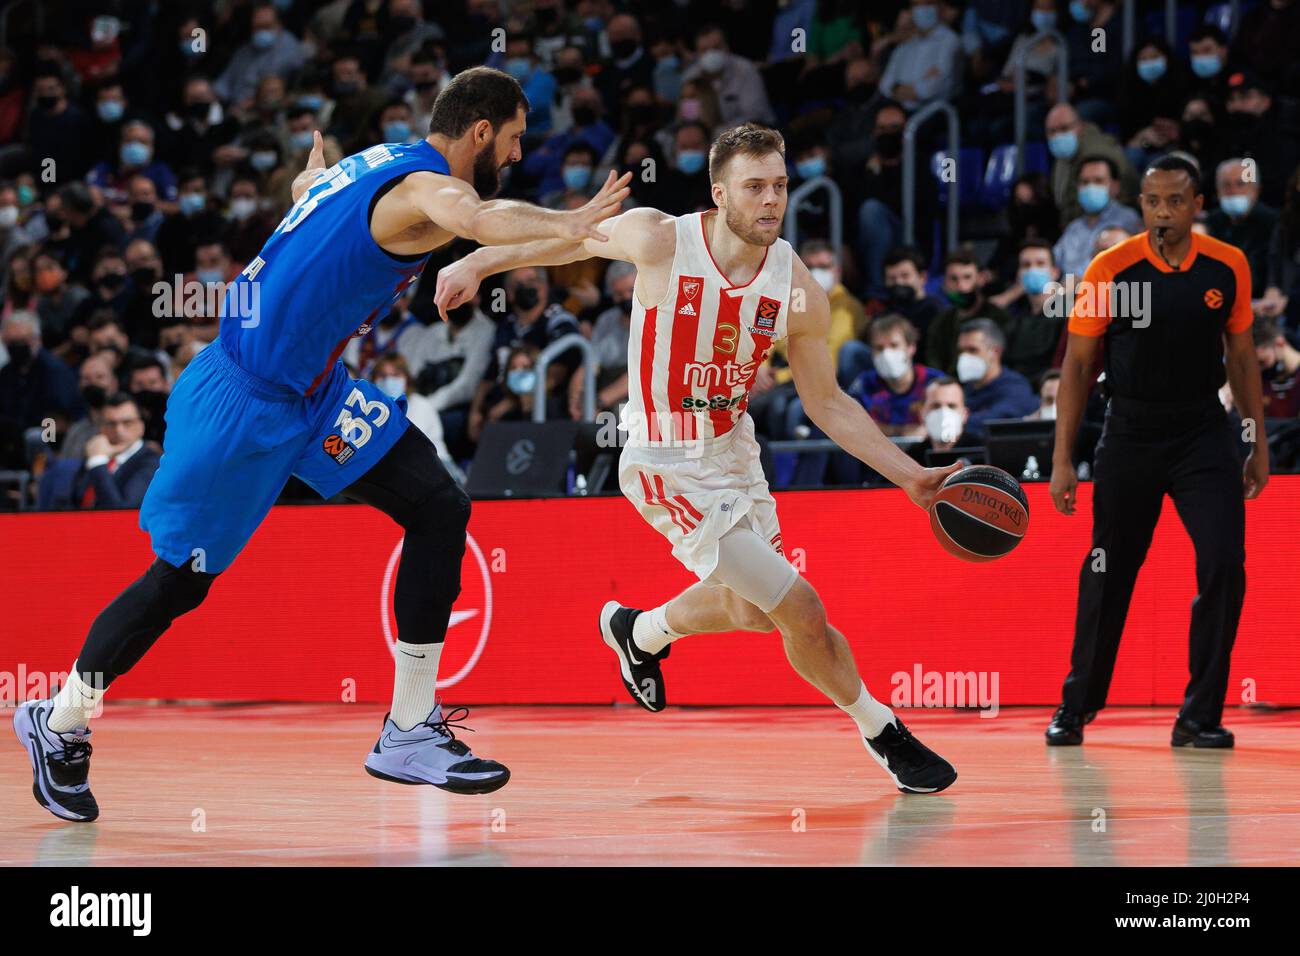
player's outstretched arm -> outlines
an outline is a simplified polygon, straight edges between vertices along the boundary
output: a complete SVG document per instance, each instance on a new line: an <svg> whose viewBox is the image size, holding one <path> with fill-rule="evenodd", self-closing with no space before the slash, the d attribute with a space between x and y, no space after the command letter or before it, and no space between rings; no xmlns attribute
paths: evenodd
<svg viewBox="0 0 1300 956"><path fill-rule="evenodd" d="M675 226L673 217L652 208L639 207L627 211L600 224L601 237L576 242L554 239L500 246L485 246L439 271L434 301L445 320L447 311L473 298L481 281L491 275L522 267L559 265L595 256L626 261L643 268L671 260L675 250Z"/></svg>
<svg viewBox="0 0 1300 956"><path fill-rule="evenodd" d="M958 462L947 468L923 468L884 435L862 405L839 388L827 342L830 325L830 304L825 292L813 279L801 261L795 258L792 282L792 299L789 311L787 354L796 388L808 417L842 448L903 489L916 504L927 509L942 481L961 466Z"/></svg>
<svg viewBox="0 0 1300 956"><path fill-rule="evenodd" d="M292 198L295 203L326 170L323 148L323 139L319 130L314 130L313 135L313 144L305 168L294 180L291 187Z"/></svg>
<svg viewBox="0 0 1300 956"><path fill-rule="evenodd" d="M630 172L616 178L612 173L599 192L583 206L575 210L556 211L517 200L482 200L471 185L457 178L430 172L421 172L410 175L410 200L430 221L462 238L470 239L485 245L500 245L547 239L557 239L575 242L593 238L599 241L604 239L598 228L602 222L617 214L622 203L629 194Z"/></svg>

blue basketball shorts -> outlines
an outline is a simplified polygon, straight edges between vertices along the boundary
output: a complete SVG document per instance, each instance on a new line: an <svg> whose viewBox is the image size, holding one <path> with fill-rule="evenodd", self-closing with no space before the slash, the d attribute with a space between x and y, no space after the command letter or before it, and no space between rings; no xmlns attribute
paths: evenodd
<svg viewBox="0 0 1300 956"><path fill-rule="evenodd" d="M228 568L273 505L290 476L297 476L328 500L362 476L395 444L408 426L404 399L392 400L370 382L351 378L340 361L310 396L260 378L237 366L218 341L202 349L179 378L167 402L164 455L140 508L140 527L150 534L154 554L169 563L215 574Z"/></svg>

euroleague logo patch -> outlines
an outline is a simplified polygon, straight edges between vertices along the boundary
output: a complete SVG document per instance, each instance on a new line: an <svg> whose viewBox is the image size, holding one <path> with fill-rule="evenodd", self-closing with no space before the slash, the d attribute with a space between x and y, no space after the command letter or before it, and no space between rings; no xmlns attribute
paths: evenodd
<svg viewBox="0 0 1300 956"><path fill-rule="evenodd" d="M1204 293L1204 301L1207 306L1212 309L1217 309L1221 307L1224 301L1222 292L1216 288L1212 288Z"/></svg>
<svg viewBox="0 0 1300 956"><path fill-rule="evenodd" d="M344 464L352 457L356 450L354 446L347 442L340 434L330 434L323 441L323 450L339 464Z"/></svg>

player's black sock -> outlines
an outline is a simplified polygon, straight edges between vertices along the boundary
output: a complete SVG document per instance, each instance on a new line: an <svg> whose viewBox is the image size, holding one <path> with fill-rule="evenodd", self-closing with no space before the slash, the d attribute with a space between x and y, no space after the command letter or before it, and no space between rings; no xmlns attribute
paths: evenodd
<svg viewBox="0 0 1300 956"><path fill-rule="evenodd" d="M158 558L143 575L124 590L95 618L77 661L77 669L89 685L105 687L132 668L177 618L202 603L217 575L192 571L187 567L177 568Z"/></svg>

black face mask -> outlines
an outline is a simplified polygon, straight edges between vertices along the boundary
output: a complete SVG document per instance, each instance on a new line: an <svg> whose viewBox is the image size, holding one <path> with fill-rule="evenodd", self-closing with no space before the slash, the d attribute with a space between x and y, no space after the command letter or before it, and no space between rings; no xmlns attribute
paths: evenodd
<svg viewBox="0 0 1300 956"><path fill-rule="evenodd" d="M52 233L60 231L63 227L65 223L62 217L47 213L45 219L48 230Z"/></svg>
<svg viewBox="0 0 1300 956"><path fill-rule="evenodd" d="M29 364L33 356L33 349L29 342L15 342L7 344L7 348L11 363L17 368L22 368Z"/></svg>
<svg viewBox="0 0 1300 956"><path fill-rule="evenodd" d="M1252 114L1245 112L1230 112L1227 118L1228 126L1238 131L1249 130L1256 126L1259 122L1260 118Z"/></svg>
<svg viewBox="0 0 1300 956"><path fill-rule="evenodd" d="M416 24L416 18L409 16L400 16L394 18L390 21L393 32L397 34L404 34L414 28Z"/></svg>
<svg viewBox="0 0 1300 956"><path fill-rule="evenodd" d="M560 85L568 85L576 82L582 77L582 71L576 67L559 67L552 71L552 75Z"/></svg>
<svg viewBox="0 0 1300 956"><path fill-rule="evenodd" d="M596 113L595 109L589 106L576 106L573 110L573 120L575 125L581 127L586 127L595 123L596 119Z"/></svg>
<svg viewBox="0 0 1300 956"><path fill-rule="evenodd" d="M52 112L57 105L60 99L56 96L38 96L35 101L37 108L46 112Z"/></svg>
<svg viewBox="0 0 1300 956"><path fill-rule="evenodd" d="M154 206L151 202L132 202L131 213L131 219L136 222L142 222L148 219L154 213Z"/></svg>
<svg viewBox="0 0 1300 956"><path fill-rule="evenodd" d="M334 81L333 88L336 97L347 97L356 93L359 88L358 82L354 80L348 80L344 81Z"/></svg>
<svg viewBox="0 0 1300 956"><path fill-rule="evenodd" d="M97 411L102 409L105 405L108 397L107 392L102 386L94 385L89 385L81 388L80 392L81 396L87 407Z"/></svg>
<svg viewBox="0 0 1300 956"><path fill-rule="evenodd" d="M1206 141L1213 133L1213 126L1209 121L1202 119L1195 119L1181 123L1181 138L1184 143L1192 142L1201 143Z"/></svg>
<svg viewBox="0 0 1300 956"><path fill-rule="evenodd" d="M172 342L162 346L164 352L170 357L175 358L181 348L180 343L176 342Z"/></svg>
<svg viewBox="0 0 1300 956"><path fill-rule="evenodd" d="M656 109L653 105L641 103L628 107L625 113L630 124L634 126L647 126L656 122L658 118Z"/></svg>
<svg viewBox="0 0 1300 956"><path fill-rule="evenodd" d="M187 110L191 118L197 121L202 121L207 119L211 109L211 104L207 102L195 102L188 105Z"/></svg>
<svg viewBox="0 0 1300 956"><path fill-rule="evenodd" d="M849 87L846 91L846 98L851 102L860 104L869 101L875 92L875 88L871 84L862 83Z"/></svg>
<svg viewBox="0 0 1300 956"><path fill-rule="evenodd" d="M516 309L520 311L527 311L536 307L540 300L539 292L536 287L528 285L522 285L516 288L513 297L513 301Z"/></svg>
<svg viewBox="0 0 1300 956"><path fill-rule="evenodd" d="M885 297L888 304L892 306L899 307L908 305L916 300L916 290L911 286L899 284L885 286Z"/></svg>
<svg viewBox="0 0 1300 956"><path fill-rule="evenodd" d="M468 302L447 311L448 320L450 324L457 328L462 328L473 318L474 310L474 306L472 302Z"/></svg>
<svg viewBox="0 0 1300 956"><path fill-rule="evenodd" d="M632 39L621 39L610 44L611 53L616 60L622 60L626 59L634 54L638 48L638 44L636 40Z"/></svg>
<svg viewBox="0 0 1300 956"><path fill-rule="evenodd" d="M96 284L101 288L111 292L115 292L122 287L125 280L125 274L117 272L110 272L101 275Z"/></svg>
<svg viewBox="0 0 1300 956"><path fill-rule="evenodd" d="M131 277L133 282L139 289L147 289L158 279L158 273L152 268L143 267L131 271Z"/></svg>
<svg viewBox="0 0 1300 956"><path fill-rule="evenodd" d="M422 81L415 84L415 88L418 93L423 96L427 96L436 89L438 85L437 81Z"/></svg>
<svg viewBox="0 0 1300 956"><path fill-rule="evenodd" d="M877 133L875 139L876 150L881 157L888 159L896 158L901 154L902 146L902 133L896 131Z"/></svg>

